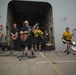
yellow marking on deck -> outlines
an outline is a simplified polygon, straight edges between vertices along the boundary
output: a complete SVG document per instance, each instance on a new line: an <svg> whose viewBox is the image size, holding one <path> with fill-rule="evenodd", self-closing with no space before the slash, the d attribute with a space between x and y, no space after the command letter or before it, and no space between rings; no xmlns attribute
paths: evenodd
<svg viewBox="0 0 76 75"><path fill-rule="evenodd" d="M59 75L63 75L62 74L57 67L53 64L52 63L49 59L45 56L44 55L41 51L40 54L41 54L43 58L45 58L50 65L52 65L52 67L56 70Z"/></svg>

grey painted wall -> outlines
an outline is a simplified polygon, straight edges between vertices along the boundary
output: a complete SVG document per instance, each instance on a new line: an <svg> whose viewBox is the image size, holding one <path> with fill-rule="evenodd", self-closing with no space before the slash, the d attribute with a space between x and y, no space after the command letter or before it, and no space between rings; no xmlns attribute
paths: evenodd
<svg viewBox="0 0 76 75"><path fill-rule="evenodd" d="M6 25L7 13L7 6L10 0L0 0L0 24L4 25L3 26L3 29L0 31L3 33L3 37L0 41L3 42L5 41L6 31Z"/></svg>
<svg viewBox="0 0 76 75"><path fill-rule="evenodd" d="M66 26L69 26L71 31L75 28L76 28L76 8L75 10L76 4L76 0L64 0L66 1L62 0L47 0L47 2L51 4L53 9L53 17L54 27L54 31L55 35L54 33L55 39L55 46L56 50L62 50L63 46L63 44L61 40L61 38L62 34L65 29ZM6 27L5 29L6 25L7 12L7 8L8 2L11 0L0 0L0 16L2 16L2 18L0 18L0 22L3 26L3 32L5 36L6 34ZM34 0L32 0L34 1L40 1L43 2L41 1L46 2L46 0ZM27 0L23 0L25 1ZM33 1L31 0L29 0L31 1Z"/></svg>

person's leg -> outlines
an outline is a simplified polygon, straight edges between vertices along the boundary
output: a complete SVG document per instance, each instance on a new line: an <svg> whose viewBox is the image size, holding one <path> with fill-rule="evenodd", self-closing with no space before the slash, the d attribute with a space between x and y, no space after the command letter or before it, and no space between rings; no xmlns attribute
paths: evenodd
<svg viewBox="0 0 76 75"><path fill-rule="evenodd" d="M70 49L71 51L70 45L73 45L71 41L72 40L67 41L70 43L67 44L68 48L67 54L71 53Z"/></svg>
<svg viewBox="0 0 76 75"><path fill-rule="evenodd" d="M17 47L18 51L21 51L20 43L21 41L19 37L18 36L17 43L18 43Z"/></svg>
<svg viewBox="0 0 76 75"><path fill-rule="evenodd" d="M38 44L40 52L41 50L41 45L42 41L40 37L38 39Z"/></svg>
<svg viewBox="0 0 76 75"><path fill-rule="evenodd" d="M28 52L28 47L25 47L24 54L26 57Z"/></svg>
<svg viewBox="0 0 76 75"><path fill-rule="evenodd" d="M32 45L31 50L31 54L34 55L34 47Z"/></svg>
<svg viewBox="0 0 76 75"><path fill-rule="evenodd" d="M66 52L67 54L71 53L70 50L70 46L71 40L66 40L62 42L67 43L67 50L63 51Z"/></svg>
<svg viewBox="0 0 76 75"><path fill-rule="evenodd" d="M15 45L17 50L19 50L19 41L17 37L16 42L16 44Z"/></svg>
<svg viewBox="0 0 76 75"><path fill-rule="evenodd" d="M37 44L38 38L35 37L35 51L37 51Z"/></svg>
<svg viewBox="0 0 76 75"><path fill-rule="evenodd" d="M70 43L67 44L67 48L69 51L70 47Z"/></svg>
<svg viewBox="0 0 76 75"><path fill-rule="evenodd" d="M41 50L41 44L39 44L39 50Z"/></svg>
<svg viewBox="0 0 76 75"><path fill-rule="evenodd" d="M37 51L37 45L35 43L35 51Z"/></svg>
<svg viewBox="0 0 76 75"><path fill-rule="evenodd" d="M28 38L25 42L24 40L24 44L25 48L24 51L24 55L27 56L28 54L27 55L28 52L29 42Z"/></svg>
<svg viewBox="0 0 76 75"><path fill-rule="evenodd" d="M31 49L31 54L34 55L34 40L33 36L30 36L29 41Z"/></svg>
<svg viewBox="0 0 76 75"><path fill-rule="evenodd" d="M71 53L70 50L70 46L71 40L63 40L64 45L66 42L67 44L67 50L63 51L66 52L67 52L67 54Z"/></svg>
<svg viewBox="0 0 76 75"><path fill-rule="evenodd" d="M67 46L67 54L71 53L70 50L70 43L68 43Z"/></svg>
<svg viewBox="0 0 76 75"><path fill-rule="evenodd" d="M63 39L63 41L62 39L63 44L67 44L67 48L64 52L66 53L68 50L68 42L67 41Z"/></svg>
<svg viewBox="0 0 76 75"><path fill-rule="evenodd" d="M17 49L17 40L13 40L13 44L15 52Z"/></svg>

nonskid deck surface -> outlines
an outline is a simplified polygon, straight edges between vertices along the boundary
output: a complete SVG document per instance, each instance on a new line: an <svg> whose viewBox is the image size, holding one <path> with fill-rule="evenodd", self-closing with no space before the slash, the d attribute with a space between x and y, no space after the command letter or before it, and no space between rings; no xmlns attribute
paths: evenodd
<svg viewBox="0 0 76 75"><path fill-rule="evenodd" d="M44 51L40 52L40 51L35 52L35 57L31 57L31 53L29 50L28 55L28 57L23 57L20 62L18 58L16 57L19 56L23 55L22 54L22 51L16 51L13 53L14 55L5 56L10 53L8 52L2 53L5 55L1 55L0 58L0 75L76 75L76 55L72 55L76 53L75 52L71 52L68 56L65 52L64 54L64 51L50 51L46 50L44 53ZM14 56L15 54L16 56Z"/></svg>

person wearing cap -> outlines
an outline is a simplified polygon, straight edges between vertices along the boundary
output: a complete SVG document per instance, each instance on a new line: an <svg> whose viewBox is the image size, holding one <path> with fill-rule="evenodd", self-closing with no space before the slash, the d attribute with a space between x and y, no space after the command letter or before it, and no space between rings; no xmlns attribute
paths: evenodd
<svg viewBox="0 0 76 75"><path fill-rule="evenodd" d="M24 56L28 56L28 49L30 46L31 50L31 54L34 55L34 40L32 34L32 32L30 32L30 35L29 32L32 28L29 24L28 20L25 20L24 23L24 28L23 26L20 32L20 34L26 33L25 34L30 36L28 36L27 40L23 41L22 42L25 48L24 52Z"/></svg>
<svg viewBox="0 0 76 75"><path fill-rule="evenodd" d="M65 30L67 30L63 32L62 37L62 41L65 45L67 42L67 50L63 51L68 53L67 54L71 53L70 52L70 45L73 45L71 41L72 39L72 33L73 32L69 31L69 27L66 27Z"/></svg>
<svg viewBox="0 0 76 75"><path fill-rule="evenodd" d="M42 41L40 35L43 35L43 32L40 30L38 25L37 25L34 31L35 43L35 51L37 51L37 44L39 48L39 50L41 50L41 45Z"/></svg>

